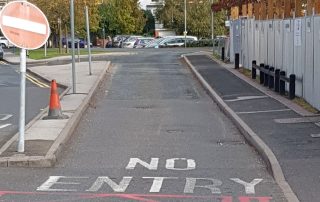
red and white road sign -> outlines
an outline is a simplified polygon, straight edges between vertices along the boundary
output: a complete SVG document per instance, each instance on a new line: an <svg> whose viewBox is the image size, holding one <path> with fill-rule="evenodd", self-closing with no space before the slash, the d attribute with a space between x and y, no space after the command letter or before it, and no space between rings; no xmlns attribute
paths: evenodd
<svg viewBox="0 0 320 202"><path fill-rule="evenodd" d="M14 1L7 4L2 10L0 14L0 27L5 37L13 44L18 47L26 49L37 49L44 45L47 41L50 34L50 27L47 19L43 12L39 8L32 4L26 1Z"/></svg>

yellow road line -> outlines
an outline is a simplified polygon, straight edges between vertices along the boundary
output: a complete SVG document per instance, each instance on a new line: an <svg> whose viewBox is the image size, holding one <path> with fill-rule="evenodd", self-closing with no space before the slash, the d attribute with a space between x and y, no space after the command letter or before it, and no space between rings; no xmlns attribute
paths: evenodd
<svg viewBox="0 0 320 202"><path fill-rule="evenodd" d="M50 88L50 86L45 83L42 82L28 74L26 74L26 76L28 80L42 88Z"/></svg>

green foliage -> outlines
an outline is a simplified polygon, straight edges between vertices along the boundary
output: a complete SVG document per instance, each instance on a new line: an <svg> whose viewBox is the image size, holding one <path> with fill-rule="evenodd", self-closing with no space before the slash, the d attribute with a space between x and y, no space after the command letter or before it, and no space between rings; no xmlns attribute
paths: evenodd
<svg viewBox="0 0 320 202"><path fill-rule="evenodd" d="M70 0L56 0L48 2L47 0L28 0L36 5L44 12L47 17L50 24L50 27L53 34L58 34L59 29L58 24L58 20L60 17L61 21L62 28L70 27ZM86 31L85 22L85 6L87 5L89 9L90 23L90 28L92 32L98 31L100 18L98 11L98 6L95 1L89 0L91 1L85 0L74 0L75 16L75 31L79 37L85 37L85 29Z"/></svg>
<svg viewBox="0 0 320 202"><path fill-rule="evenodd" d="M211 0L193 0L187 4L187 27L188 35L194 35L198 37L207 37L211 38ZM165 5L159 9L156 15L157 19L163 23L165 27L175 30L179 34L183 34L184 30L184 0L166 0ZM226 34L226 30L224 26L224 22L226 18L226 15L224 11L220 11L222 12L214 13L214 35L222 35Z"/></svg>
<svg viewBox="0 0 320 202"><path fill-rule="evenodd" d="M153 33L155 29L155 19L151 12L152 11L147 10L145 11L144 12L144 16L146 20L146 23L143 30L143 33L146 33L148 35L153 35Z"/></svg>
<svg viewBox="0 0 320 202"><path fill-rule="evenodd" d="M111 35L122 34L141 34L145 25L146 21L143 11L140 9L139 5L138 0L108 0L108 1L100 5L99 9L99 13L101 17L100 25L101 29L105 28L106 33Z"/></svg>

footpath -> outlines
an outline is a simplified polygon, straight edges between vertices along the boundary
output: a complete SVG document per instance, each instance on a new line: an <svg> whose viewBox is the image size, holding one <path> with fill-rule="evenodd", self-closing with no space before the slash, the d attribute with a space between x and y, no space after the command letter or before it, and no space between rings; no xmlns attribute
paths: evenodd
<svg viewBox="0 0 320 202"><path fill-rule="evenodd" d="M220 107L232 120L245 137L249 143L253 145L265 161L271 173L286 195L289 202L297 201L308 202L312 202L319 201L320 197L320 171L319 167L320 163L320 118L319 114L313 114L306 111L294 103L287 99L278 95L269 89L262 87L256 82L248 78L235 69L231 66L216 60L205 54L183 56L185 60L197 78Z"/></svg>
<svg viewBox="0 0 320 202"><path fill-rule="evenodd" d="M60 86L65 88L65 90L60 97L60 101L63 114L69 117L65 119L55 120L43 120L44 117L48 115L48 108L36 116L32 121L27 124L25 134L25 151L23 154L17 153L18 133L7 142L0 150L0 166L5 167L52 167L58 159L61 151L77 126L83 114L88 107L95 93L104 79L111 65L110 62L104 61L94 61L92 64L92 75L89 75L89 66L88 62L76 63L76 93L73 93L72 84L72 77L71 64L64 65L40 66L28 67L28 71L36 75L49 82L54 79ZM12 64L19 60L19 57L5 57L6 61ZM54 61L52 58L50 61Z"/></svg>

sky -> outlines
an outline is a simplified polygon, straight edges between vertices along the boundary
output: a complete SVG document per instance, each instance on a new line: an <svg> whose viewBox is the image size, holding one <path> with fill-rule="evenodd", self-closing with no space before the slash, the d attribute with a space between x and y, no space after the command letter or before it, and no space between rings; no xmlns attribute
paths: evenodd
<svg viewBox="0 0 320 202"><path fill-rule="evenodd" d="M145 9L145 7L148 2L148 0L140 0L140 3L143 9Z"/></svg>

